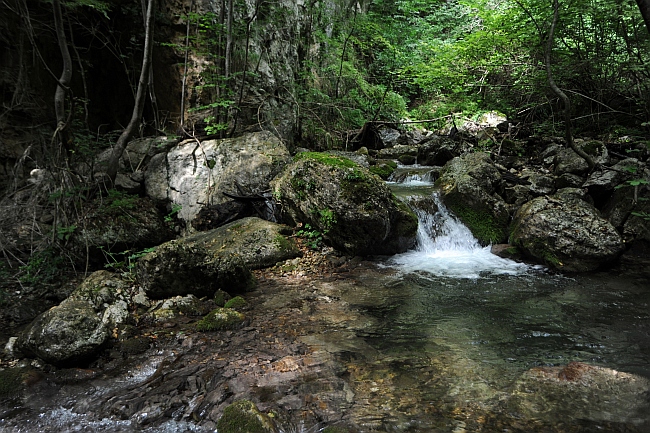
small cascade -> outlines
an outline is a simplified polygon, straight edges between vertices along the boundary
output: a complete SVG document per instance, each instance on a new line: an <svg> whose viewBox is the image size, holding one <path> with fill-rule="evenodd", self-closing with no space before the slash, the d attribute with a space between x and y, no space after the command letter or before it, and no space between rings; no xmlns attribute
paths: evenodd
<svg viewBox="0 0 650 433"><path fill-rule="evenodd" d="M409 196L407 200L416 213L419 221L417 237L417 246L415 250L395 256L389 261L390 265L395 266L406 272L413 272L420 271L440 276L450 276L464 278L477 278L485 274L505 274L514 275L528 272L531 268L527 265L499 257L491 253L491 248L481 246L468 228L446 208L439 198L438 193L434 192L429 199L424 199L420 196Z"/></svg>

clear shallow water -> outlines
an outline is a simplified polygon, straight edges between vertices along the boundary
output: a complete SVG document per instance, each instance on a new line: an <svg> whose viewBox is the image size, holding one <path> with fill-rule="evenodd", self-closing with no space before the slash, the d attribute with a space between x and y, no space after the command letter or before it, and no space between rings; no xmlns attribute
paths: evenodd
<svg viewBox="0 0 650 433"><path fill-rule="evenodd" d="M650 298L648 272L611 271L568 277L494 256L474 240L470 233L433 198L418 211L420 219L418 249L383 261L379 270L373 268L350 274L338 281L315 283L314 296L328 299L326 303L309 310L309 317L319 326L301 337L311 346L322 348L341 364L332 370L344 381L344 399L335 402L342 420L364 432L595 432L649 432L650 428ZM35 431L139 431L162 432L215 431L190 422L170 420L159 426L143 427L137 420L97 419L64 408L87 400L90 412L101 394L150 377L162 357L98 387L72 389L68 402L33 403L32 407L45 408L34 416L4 425L0 419L0 431L30 432ZM432 184L407 179L405 183L391 186L404 198L417 194L430 197L434 191ZM325 402L333 382L312 378L311 399ZM564 371L570 362L578 362L580 372L572 375ZM282 304L281 294L275 294L278 305ZM275 314L272 308L259 314ZM47 400L46 394L36 398Z"/></svg>

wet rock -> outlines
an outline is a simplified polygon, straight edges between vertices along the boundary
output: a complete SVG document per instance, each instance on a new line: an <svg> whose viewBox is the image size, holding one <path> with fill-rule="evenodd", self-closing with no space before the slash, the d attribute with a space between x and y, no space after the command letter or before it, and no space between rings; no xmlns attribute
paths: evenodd
<svg viewBox="0 0 650 433"><path fill-rule="evenodd" d="M541 261L550 267L568 271L583 272L593 270L616 259L624 248L623 240L614 227L606 220L601 218L597 210L580 197L585 193L580 190L564 189L552 196L537 198L523 205L516 213L512 223L510 243L520 248L527 255Z"/></svg>
<svg viewBox="0 0 650 433"><path fill-rule="evenodd" d="M84 280L72 294L60 304L41 314L18 336L15 346L18 351L29 356L35 356L55 365L68 365L86 361L99 353L111 335L116 336L117 329L127 322L130 316L130 311L137 307L136 298L143 302L140 288L119 276L107 271L97 271Z"/></svg>
<svg viewBox="0 0 650 433"><path fill-rule="evenodd" d="M254 278L249 270L266 267L289 258L297 257L300 253L293 242L284 235L289 232L288 227L253 217L236 221L216 229L198 233L160 245L152 252L140 259L137 266L137 275L149 297L156 299L166 298L174 296L192 294L198 297L212 296L215 291L220 289L230 292L244 292L254 288Z"/></svg>
<svg viewBox="0 0 650 433"><path fill-rule="evenodd" d="M488 153L478 152L469 154L453 159L444 166L440 176L436 183L441 189L441 197L444 202L471 231L482 244L499 243L505 241L509 215L506 204L502 198L496 193L501 184L501 175L490 158Z"/></svg>
<svg viewBox="0 0 650 433"><path fill-rule="evenodd" d="M405 251L414 244L417 227L417 217L405 205L395 198L385 183L366 169L359 166L350 160L320 153L300 153L296 161L287 168L282 176L273 181L274 196L282 203L284 216L294 223L304 223L321 232L326 240L337 249L355 255L393 254Z"/></svg>
<svg viewBox="0 0 650 433"><path fill-rule="evenodd" d="M637 424L644 424L646 419L644 415L648 410L647 390L650 386L650 381L644 377L603 367L595 366L580 362L572 362L565 366L555 367L537 367L526 372L516 381L513 394L507 404L509 410L513 411L523 418L534 418L546 421L555 421L559 419L577 419L594 422L607 422Z"/></svg>
<svg viewBox="0 0 650 433"><path fill-rule="evenodd" d="M229 200L222 192L232 193L236 195L258 193L268 189L268 182L280 172L286 163L290 162L290 155L285 145L270 132L264 131L243 135L239 137L219 140L208 140L198 144L192 140L180 143L167 153L156 155L150 163L145 178L146 193L156 201L171 203L182 206L178 214L179 218L188 222L193 220L204 205L215 205Z"/></svg>

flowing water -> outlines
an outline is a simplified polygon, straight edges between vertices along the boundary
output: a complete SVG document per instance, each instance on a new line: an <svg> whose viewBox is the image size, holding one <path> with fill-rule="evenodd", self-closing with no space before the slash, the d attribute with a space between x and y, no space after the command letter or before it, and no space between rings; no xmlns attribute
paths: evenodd
<svg viewBox="0 0 650 433"><path fill-rule="evenodd" d="M264 380L287 393L281 401L304 401L303 414L312 411L323 426L336 422L366 432L591 432L595 431L650 432L650 289L648 269L615 270L568 277L541 268L500 258L478 244L471 234L439 201L426 167L403 175L390 185L398 196L412 203L420 220L417 248L364 268L344 278L298 287L298 293L285 288L270 299L258 295L266 313L283 317L277 306L293 306L288 317L298 320L305 309L303 323L296 325L297 340L309 346L320 367L282 389L282 376L256 379L258 388ZM18 431L169 431L214 431L214 427L183 418L148 427L139 426L136 419L88 418L69 408L79 407L80 396L66 396L75 402L63 406L44 403L38 421L14 420L3 425ZM96 384L78 390L91 406L102 399L87 396L107 392ZM130 382L147 379L156 368L144 361L140 368L148 373L128 372ZM296 297L305 292L322 303L296 310ZM118 381L102 383L115 394ZM204 357L199 362L209 368L215 358ZM269 407L276 403L258 398ZM284 361L285 371L291 370L289 361ZM329 371L323 366L336 365Z"/></svg>

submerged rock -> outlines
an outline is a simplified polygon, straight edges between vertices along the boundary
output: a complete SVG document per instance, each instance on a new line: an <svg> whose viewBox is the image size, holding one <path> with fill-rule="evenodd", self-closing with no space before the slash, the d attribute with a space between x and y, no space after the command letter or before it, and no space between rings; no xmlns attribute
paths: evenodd
<svg viewBox="0 0 650 433"><path fill-rule="evenodd" d="M607 422L637 424L644 424L647 418L645 415L650 407L647 397L650 381L644 377L603 367L595 366L580 362L572 362L565 366L555 367L536 367L526 372L516 381L513 393L508 402L508 408L523 418L532 418L541 419L548 422L563 419L578 419L593 422Z"/></svg>
<svg viewBox="0 0 650 433"><path fill-rule="evenodd" d="M229 292L244 292L254 288L254 280L251 270L271 266L278 262L299 256L300 253L293 241L285 236L290 230L285 226L253 217L233 222L213 230L198 233L160 245L155 250L142 258L137 265L137 275L150 298L159 299L174 296L192 294L198 297L211 296L219 289Z"/></svg>
<svg viewBox="0 0 650 433"><path fill-rule="evenodd" d="M596 209L581 198L582 190L566 188L551 196L537 198L523 205L517 212L513 220L510 243L522 249L525 254L538 260L553 268L575 272L592 271L617 258L624 248L623 240L614 227L606 220L601 217Z"/></svg>
<svg viewBox="0 0 650 433"><path fill-rule="evenodd" d="M500 243L506 241L506 229L508 225L509 217L508 209L503 199L496 193L501 184L501 175L490 158L489 153L479 152L464 155L453 159L444 166L440 176L436 183L441 189L441 197L446 206L471 230L473 235L483 244Z"/></svg>
<svg viewBox="0 0 650 433"><path fill-rule="evenodd" d="M272 182L275 197L282 203L284 216L294 223L304 223L321 233L335 248L354 255L368 255L391 254L404 252L414 244L417 227L417 216L395 197L385 183L366 169L345 158L320 153L306 152L297 155L295 162L289 166L281 176Z"/></svg>

